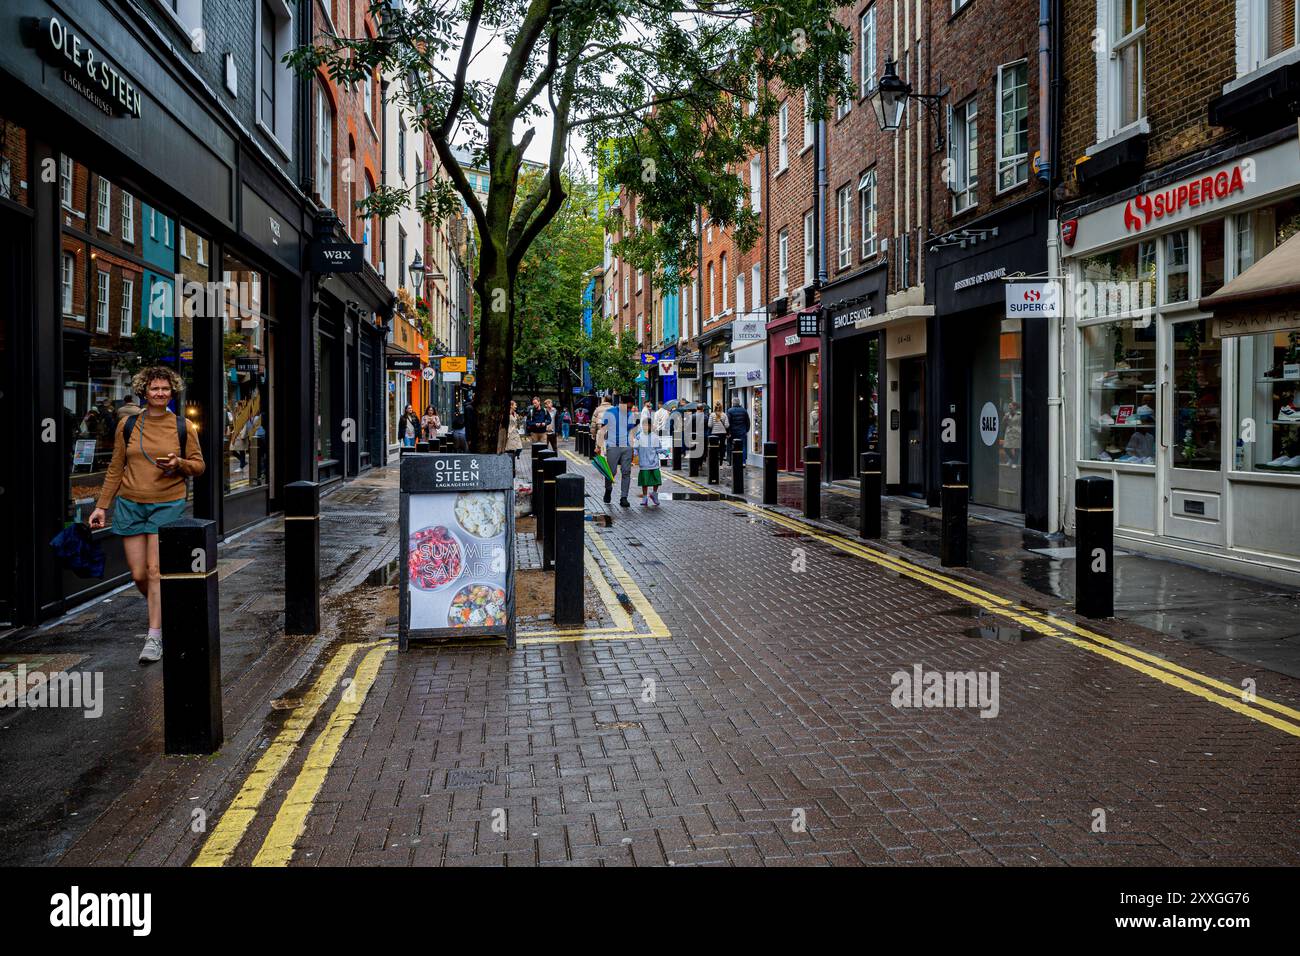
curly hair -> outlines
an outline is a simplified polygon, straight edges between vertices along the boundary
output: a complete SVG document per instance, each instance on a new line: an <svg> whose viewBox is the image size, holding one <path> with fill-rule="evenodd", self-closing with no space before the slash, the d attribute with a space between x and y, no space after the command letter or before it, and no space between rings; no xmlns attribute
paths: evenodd
<svg viewBox="0 0 1300 956"><path fill-rule="evenodd" d="M132 392L140 397L146 397L149 384L156 380L166 380L170 385L173 395L178 395L183 389L184 385L181 376L173 369L167 366L156 365L143 369L132 378Z"/></svg>

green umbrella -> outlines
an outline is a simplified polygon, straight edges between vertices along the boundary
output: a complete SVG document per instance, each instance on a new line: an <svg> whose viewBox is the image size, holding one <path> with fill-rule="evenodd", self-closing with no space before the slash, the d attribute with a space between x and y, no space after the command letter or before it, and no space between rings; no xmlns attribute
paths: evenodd
<svg viewBox="0 0 1300 956"><path fill-rule="evenodd" d="M598 454L592 457L592 462L597 471L608 481L612 482L614 478L613 472L605 456Z"/></svg>

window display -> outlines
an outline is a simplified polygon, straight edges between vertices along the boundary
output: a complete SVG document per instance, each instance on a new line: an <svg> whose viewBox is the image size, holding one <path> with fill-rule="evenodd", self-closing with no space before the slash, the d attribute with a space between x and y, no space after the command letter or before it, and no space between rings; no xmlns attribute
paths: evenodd
<svg viewBox="0 0 1300 956"><path fill-rule="evenodd" d="M222 264L227 300L222 322L224 417L225 421L223 487L225 493L264 486L268 483L268 417L264 414L269 365L266 353L267 323L274 310L273 286L268 286L262 274L231 255L226 255Z"/></svg>
<svg viewBox="0 0 1300 956"><path fill-rule="evenodd" d="M1081 458L1141 465L1154 465L1158 432L1156 413L1157 365L1154 326L1128 321L1121 321L1087 326L1082 329L1085 397Z"/></svg>
<svg viewBox="0 0 1300 956"><path fill-rule="evenodd" d="M1237 373L1240 419L1234 461L1234 470L1300 474L1300 329L1246 336L1237 340Z"/></svg>
<svg viewBox="0 0 1300 956"><path fill-rule="evenodd" d="M1222 342L1208 335L1208 322L1203 320L1173 324L1173 370L1170 390L1173 412L1173 467L1214 471L1221 469L1221 451L1220 447Z"/></svg>
<svg viewBox="0 0 1300 956"><path fill-rule="evenodd" d="M1073 296L1081 319L1148 313L1154 308L1156 280L1156 249L1154 241L1143 241L1081 260L1078 284Z"/></svg>

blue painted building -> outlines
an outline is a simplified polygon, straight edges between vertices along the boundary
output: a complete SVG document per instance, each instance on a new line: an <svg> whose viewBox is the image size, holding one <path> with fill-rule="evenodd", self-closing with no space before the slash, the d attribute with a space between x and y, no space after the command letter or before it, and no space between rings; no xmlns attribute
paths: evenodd
<svg viewBox="0 0 1300 956"><path fill-rule="evenodd" d="M142 257L148 265L143 274L143 293L140 298L140 327L153 329L169 336L174 334L174 306L175 296L174 283L176 228L174 220L146 203L142 203Z"/></svg>

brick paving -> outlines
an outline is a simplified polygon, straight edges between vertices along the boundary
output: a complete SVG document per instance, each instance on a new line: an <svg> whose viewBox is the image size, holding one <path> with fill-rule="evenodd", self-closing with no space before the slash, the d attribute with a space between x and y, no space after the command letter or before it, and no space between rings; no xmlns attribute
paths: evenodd
<svg viewBox="0 0 1300 956"><path fill-rule="evenodd" d="M422 648L388 657L308 816L292 865L492 865L1233 864L1300 863L1300 740L1053 637L1024 640L1004 629L981 629L970 604L721 502L670 501L659 512L609 507L616 524L598 532L664 618L672 638L489 647ZM1000 711L987 720L972 708L895 708L890 675L919 664L927 670L997 672ZM1110 632L1152 653L1237 685L1241 667L1210 651L1130 627ZM1260 695L1297 707L1300 681L1254 672ZM449 787L449 770L493 770L494 782ZM592 480L588 508L605 510ZM1098 810L1105 811L1106 832L1093 832ZM1004 584L969 572L967 580Z"/></svg>

